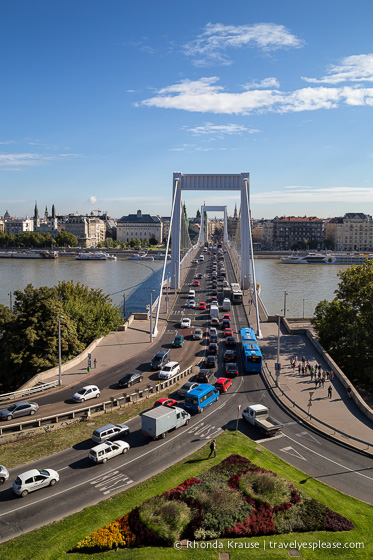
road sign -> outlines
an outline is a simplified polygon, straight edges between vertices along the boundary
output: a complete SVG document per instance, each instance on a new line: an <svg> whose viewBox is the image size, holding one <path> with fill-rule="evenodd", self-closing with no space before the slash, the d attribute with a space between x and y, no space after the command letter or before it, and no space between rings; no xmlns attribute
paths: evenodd
<svg viewBox="0 0 373 560"><path fill-rule="evenodd" d="M280 371L281 369L281 363L275 363L275 371Z"/></svg>
<svg viewBox="0 0 373 560"><path fill-rule="evenodd" d="M88 366L90 369L91 365L91 360L89 357L88 362Z"/></svg>
<svg viewBox="0 0 373 560"><path fill-rule="evenodd" d="M88 353L88 359L91 359L91 353Z"/></svg>

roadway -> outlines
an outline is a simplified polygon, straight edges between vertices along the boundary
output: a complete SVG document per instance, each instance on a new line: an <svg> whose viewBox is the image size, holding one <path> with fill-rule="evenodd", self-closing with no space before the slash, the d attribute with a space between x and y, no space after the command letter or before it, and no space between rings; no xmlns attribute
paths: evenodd
<svg viewBox="0 0 373 560"><path fill-rule="evenodd" d="M150 441L142 434L140 417L136 417L128 422L131 432L127 439L132 449L124 456L116 457L104 465L93 466L88 459L88 450L94 445L91 440L78 442L71 448L22 468L12 469L9 481L1 488L0 541L4 541L97 503L156 474L200 448L226 428L235 428L238 404L243 408L249 404L261 403L269 407L272 415L284 424L284 429L280 435L264 440L257 430L240 419L238 426L241 431L286 461L308 473L303 485L306 492L308 477L316 478L342 491L373 504L373 464L372 459L328 440L304 426L279 404L273 400L261 376L240 376L233 380L230 390L202 414L193 416L189 425L169 434L164 440ZM169 325L157 344L142 355L140 363L138 357L91 377L89 382L99 385L104 400L116 392L115 383L123 373L136 370L144 372L143 387L157 378L157 373L149 372L149 362L159 347L170 347L182 315L192 319L192 330L179 331L188 337L182 349L171 349L171 359L180 361L182 370L204 358L207 342L190 340L194 326L208 328L208 313L186 308L187 294L197 272L203 272L201 287L195 287L197 303L211 300L211 290L207 270L210 263L207 257L205 263L191 266L184 285L174 305L169 321ZM12 483L18 473L33 468L53 468L61 474L58 485L31 494L22 499L15 496L11 488ZM55 413L60 408L71 407L71 395L84 384L80 383L73 387L56 392L38 399L43 416L49 408ZM236 338L240 327L246 320L242 304L231 307L232 325ZM214 377L219 377L223 373L222 358L225 344L219 343L219 367ZM228 276L232 278L232 268L226 262ZM223 297L219 291L219 301ZM171 392L170 397L176 396Z"/></svg>

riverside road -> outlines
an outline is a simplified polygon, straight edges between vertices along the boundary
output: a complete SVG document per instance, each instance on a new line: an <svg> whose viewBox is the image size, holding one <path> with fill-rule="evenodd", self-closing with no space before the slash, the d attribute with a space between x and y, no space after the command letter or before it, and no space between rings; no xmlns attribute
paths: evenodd
<svg viewBox="0 0 373 560"><path fill-rule="evenodd" d="M141 432L141 420L138 416L127 422L131 430L127 440L131 447L127 455L117 457L104 465L92 466L87 456L92 444L91 440L78 442L71 448L52 456L12 470L9 481L0 490L0 540L4 541L97 503L158 473L205 445L224 430L235 428L238 408L254 403L261 403L269 407L272 415L284 424L283 433L265 441L254 427L248 425L240 418L238 428L245 434L306 473L304 488L306 492L308 478L316 478L346 493L373 504L373 458L343 446L305 426L278 401L274 401L263 378L258 375L246 376L240 375L233 383L228 393L221 395L220 399L202 414L193 416L189 425L169 434L165 440L149 441ZM207 272L210 263L208 257L205 263L191 266L182 289L170 302L170 314L162 328L163 334L136 356L116 362L106 369L92 374L87 381L79 380L84 374L70 377L75 381L68 387L37 399L40 405L39 415L46 416L72 407L71 395L86 383L93 383L99 385L102 400L107 400L118 391L115 384L123 373L136 370L144 373L143 387L156 381L157 374L149 371L149 362L159 348L170 346L182 316L192 318L192 330L196 327L208 328L208 313L186 308L187 294L197 271L204 274L200 287L195 287L197 304L211 301L211 290ZM60 474L59 484L19 499L14 494L11 485L17 474L34 467L56 469ZM191 330L184 330L187 339L182 349L171 349L171 359L180 361L182 370L201 361L206 351L206 341L191 341ZM241 326L248 325L242 304L231 308L234 333L236 337ZM224 343L219 341L219 366L216 377L221 376ZM230 262L225 263L231 280L233 275ZM161 395L174 397L174 387L169 390Z"/></svg>

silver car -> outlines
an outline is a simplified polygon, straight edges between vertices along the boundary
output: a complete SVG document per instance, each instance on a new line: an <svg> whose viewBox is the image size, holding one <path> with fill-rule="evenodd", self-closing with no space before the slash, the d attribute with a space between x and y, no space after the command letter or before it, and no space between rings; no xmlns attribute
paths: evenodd
<svg viewBox="0 0 373 560"><path fill-rule="evenodd" d="M9 477L9 473L5 466L1 465L0 466L0 485L4 483Z"/></svg>
<svg viewBox="0 0 373 560"><path fill-rule="evenodd" d="M29 493L47 486L52 486L59 480L59 476L58 472L52 469L44 469L40 470L36 469L32 469L17 476L17 477L12 486L14 492L18 495L24 497Z"/></svg>
<svg viewBox="0 0 373 560"><path fill-rule="evenodd" d="M189 391L195 388L199 385L199 383L193 382L186 382L178 391L178 395L184 397L187 393Z"/></svg>
<svg viewBox="0 0 373 560"><path fill-rule="evenodd" d="M194 331L193 335L193 339L196 340L202 340L203 338L203 330L200 328L196 328Z"/></svg>
<svg viewBox="0 0 373 560"><path fill-rule="evenodd" d="M27 415L34 415L37 411L39 409L39 405L37 403L24 401L24 402L15 403L11 405L7 408L0 411L0 419L7 420L11 420L15 418Z"/></svg>
<svg viewBox="0 0 373 560"><path fill-rule="evenodd" d="M100 395L100 391L97 386L93 385L89 385L84 387L78 391L73 395L73 401L76 402L83 402L90 399L94 398L98 398Z"/></svg>

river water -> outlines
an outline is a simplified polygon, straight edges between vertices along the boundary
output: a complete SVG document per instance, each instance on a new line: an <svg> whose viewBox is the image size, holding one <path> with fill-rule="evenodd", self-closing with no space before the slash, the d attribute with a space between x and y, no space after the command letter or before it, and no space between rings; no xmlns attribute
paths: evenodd
<svg viewBox="0 0 373 560"><path fill-rule="evenodd" d="M150 300L150 290L155 290L154 298L158 295L162 270L163 261L145 261L140 263L119 258L115 261L77 261L72 257L61 257L55 260L0 259L0 303L10 305L10 294L17 290L22 290L30 283L35 287L56 285L60 280L74 280L95 289L100 288L106 294L110 295L114 303L122 306L124 293L126 301L126 316L135 311L144 311ZM270 314L283 313L285 290L287 294L286 299L287 317L303 317L309 317L313 315L316 304L323 299L332 300L339 281L337 274L340 269L345 270L347 266L307 265L282 264L278 259L256 259L255 264L257 281L261 286L261 298Z"/></svg>

